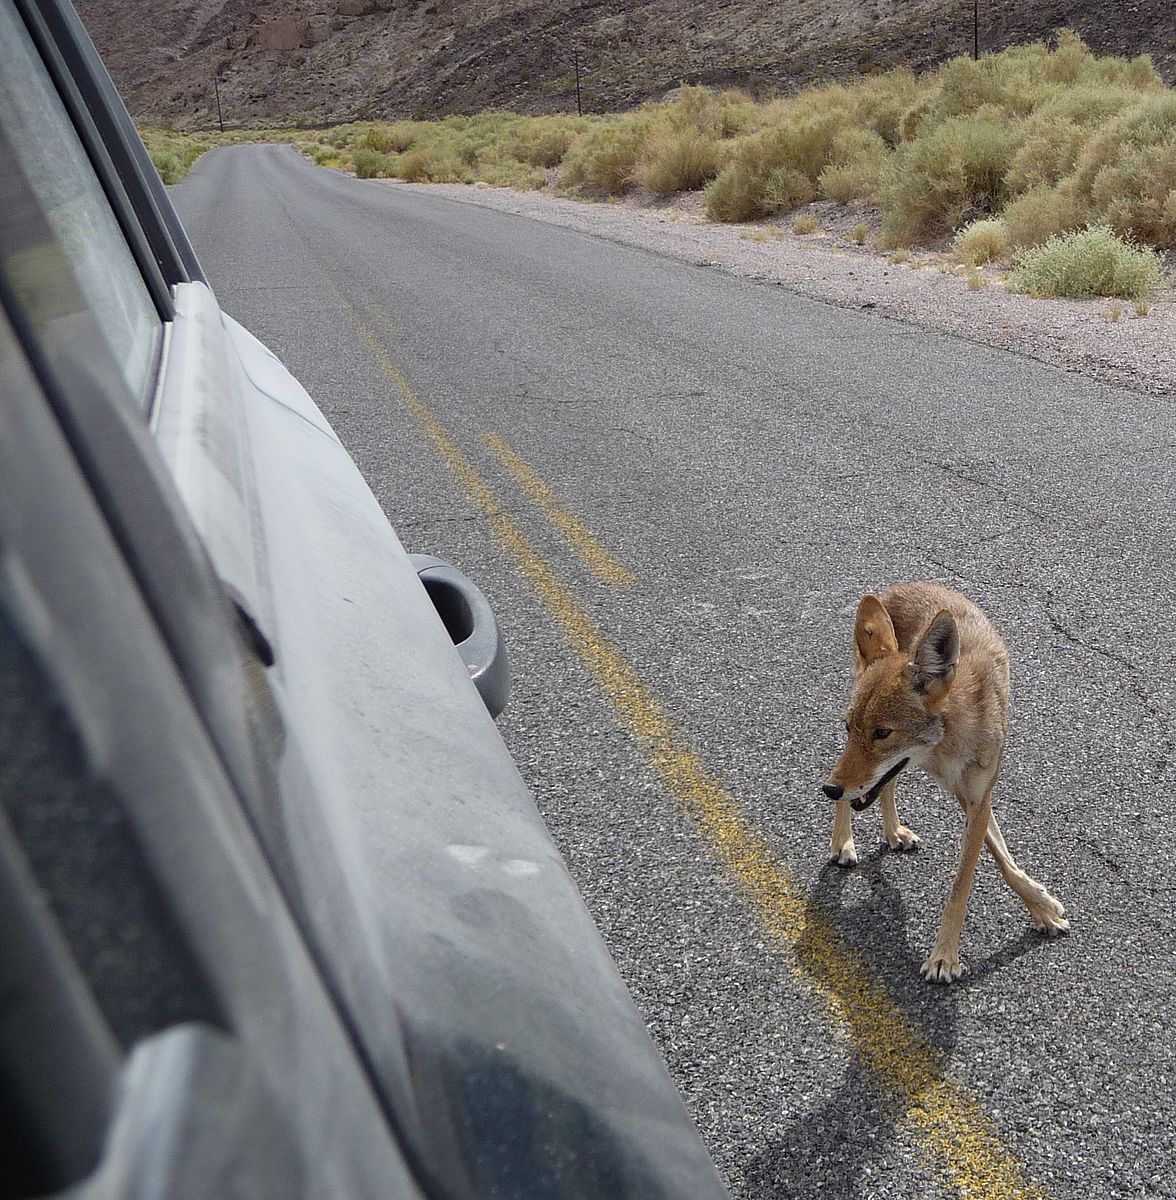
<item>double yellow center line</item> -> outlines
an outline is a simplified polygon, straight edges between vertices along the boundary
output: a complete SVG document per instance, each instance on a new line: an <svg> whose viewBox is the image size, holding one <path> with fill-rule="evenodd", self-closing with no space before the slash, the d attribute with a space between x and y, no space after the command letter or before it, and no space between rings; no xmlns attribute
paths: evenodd
<svg viewBox="0 0 1176 1200"><path fill-rule="evenodd" d="M791 968L826 1009L832 1024L851 1041L859 1063L893 1109L898 1130L912 1141L938 1176L967 1200L1043 1200L1043 1194L1002 1142L998 1129L966 1089L948 1077L942 1057L881 983L872 978L867 963L841 940L833 926L804 899L763 837L743 820L737 802L675 728L655 695L520 529L444 427L420 399L357 309L333 288L372 355L467 496L480 508L496 539L534 589L552 619L711 850L744 887L763 927L792 950ZM612 557L501 437L488 435L483 439L524 493L548 516L598 578L613 584L633 583L633 575Z"/></svg>

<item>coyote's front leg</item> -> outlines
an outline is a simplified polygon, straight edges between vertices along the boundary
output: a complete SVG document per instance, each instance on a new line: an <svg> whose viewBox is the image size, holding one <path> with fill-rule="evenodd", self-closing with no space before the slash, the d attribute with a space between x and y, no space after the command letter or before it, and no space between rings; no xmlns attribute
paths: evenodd
<svg viewBox="0 0 1176 1200"><path fill-rule="evenodd" d="M959 867L941 921L934 949L922 965L921 972L926 980L937 983L950 983L960 978L964 971L959 956L959 941L978 859L985 842L991 814L992 790L990 785L979 801L969 799L963 794L957 795L965 813L965 823Z"/></svg>
<svg viewBox="0 0 1176 1200"><path fill-rule="evenodd" d="M847 800L836 801L835 810L835 818L830 845L830 859L841 867L848 868L857 865L858 858L853 838L850 806Z"/></svg>
<svg viewBox="0 0 1176 1200"><path fill-rule="evenodd" d="M913 830L901 824L896 805L897 778L888 783L881 792L880 799L884 837L889 849L896 851L913 851L920 843L920 838Z"/></svg>

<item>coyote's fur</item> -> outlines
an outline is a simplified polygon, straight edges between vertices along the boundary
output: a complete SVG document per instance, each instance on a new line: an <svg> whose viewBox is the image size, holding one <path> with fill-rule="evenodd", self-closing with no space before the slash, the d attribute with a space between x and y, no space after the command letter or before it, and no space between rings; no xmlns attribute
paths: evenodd
<svg viewBox="0 0 1176 1200"><path fill-rule="evenodd" d="M904 769L920 767L957 798L966 816L961 858L933 949L920 970L927 980L949 984L963 973L959 955L960 932L981 847L986 844L1007 883L1024 902L1037 929L1052 937L1069 930L1062 904L1014 863L992 812L992 793L1000 772L1006 736L1009 695L1008 653L1003 641L982 611L964 596L936 583L900 584L861 599L855 624L854 688L846 718L847 744L822 790L837 803L830 854L841 867L857 864L849 810L862 810L879 798L886 843L894 850L912 850L919 842L918 835L900 823L895 801L897 778Z"/></svg>

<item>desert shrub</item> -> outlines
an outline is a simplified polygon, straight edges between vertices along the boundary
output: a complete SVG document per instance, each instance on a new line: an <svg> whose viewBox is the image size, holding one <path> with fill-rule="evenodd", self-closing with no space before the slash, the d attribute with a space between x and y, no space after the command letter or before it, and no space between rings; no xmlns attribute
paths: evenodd
<svg viewBox="0 0 1176 1200"><path fill-rule="evenodd" d="M324 166L340 166L343 161L341 151L332 146L323 143L319 141L300 142L297 144L300 151L314 160L317 165Z"/></svg>
<svg viewBox="0 0 1176 1200"><path fill-rule="evenodd" d="M812 201L814 197L814 188L806 175L790 167L784 166L771 170L764 181L762 192L763 204L768 214L788 211Z"/></svg>
<svg viewBox="0 0 1176 1200"><path fill-rule="evenodd" d="M559 165L577 136L590 127L588 121L574 117L539 117L518 122L505 139L505 148L511 156L534 167L549 168Z"/></svg>
<svg viewBox="0 0 1176 1200"><path fill-rule="evenodd" d="M353 152L353 161L356 174L360 179L402 177L402 161L388 154L362 147Z"/></svg>
<svg viewBox="0 0 1176 1200"><path fill-rule="evenodd" d="M568 186L598 188L613 194L621 193L633 186L636 166L648 123L632 119L626 122L603 124L583 134L573 142L564 160L564 181Z"/></svg>
<svg viewBox="0 0 1176 1200"><path fill-rule="evenodd" d="M921 97L902 114L898 129L900 142L909 142L914 140L917 136L922 123L929 113L931 108L931 95Z"/></svg>
<svg viewBox="0 0 1176 1200"><path fill-rule="evenodd" d="M1052 236L1073 231L1086 223L1086 215L1083 207L1068 190L1041 186L1031 190L1011 201L1001 213L1011 246L1015 248L1024 248L1042 243Z"/></svg>
<svg viewBox="0 0 1176 1200"><path fill-rule="evenodd" d="M764 176L742 162L736 161L727 165L704 190L704 198L707 215L713 220L724 222L743 222L769 215L772 210L766 206L764 198Z"/></svg>
<svg viewBox="0 0 1176 1200"><path fill-rule="evenodd" d="M1157 95L1143 95L1115 119L1106 123L1088 141L1076 165L1073 182L1080 192L1088 194L1098 173L1104 168L1115 164L1123 152L1131 148L1170 145L1176 138L1176 93L1166 91Z"/></svg>
<svg viewBox="0 0 1176 1200"><path fill-rule="evenodd" d="M660 115L674 125L715 132L719 131L722 102L720 93L703 86L682 85L677 91L675 98L661 108Z"/></svg>
<svg viewBox="0 0 1176 1200"><path fill-rule="evenodd" d="M1156 251L1125 239L1106 226L1095 226L1084 230L1051 237L1042 245L1017 252L1009 282L1010 289L1036 296L1057 297L1106 297L1141 298L1162 283L1162 261Z"/></svg>
<svg viewBox="0 0 1176 1200"><path fill-rule="evenodd" d="M509 187L521 190L536 190L545 186L546 174L543 168L530 165L513 158L504 158L499 161L481 161L476 173L478 180L495 187Z"/></svg>
<svg viewBox="0 0 1176 1200"><path fill-rule="evenodd" d="M1042 65L1043 76L1052 82L1071 84L1076 83L1089 65L1091 58L1088 48L1080 37L1070 29L1059 30L1057 51Z"/></svg>
<svg viewBox="0 0 1176 1200"><path fill-rule="evenodd" d="M1105 168L1094 178L1090 195L1092 212L1117 231L1159 247L1176 247L1176 138L1167 146L1127 147L1114 165Z"/></svg>
<svg viewBox="0 0 1176 1200"><path fill-rule="evenodd" d="M1160 246L1176 246L1176 106L1176 94L1168 92L1146 98L1093 136L1084 148L1068 184L1079 198L1087 202L1095 216L1119 231Z"/></svg>
<svg viewBox="0 0 1176 1200"><path fill-rule="evenodd" d="M850 115L844 108L834 103L824 110L814 102L795 111L785 112L780 119L747 141L740 150L739 155L747 165L766 174L779 167L788 167L804 175L814 186L822 171L829 165L835 138L849 125Z"/></svg>
<svg viewBox="0 0 1176 1200"><path fill-rule="evenodd" d="M431 156L427 150L421 149L415 149L405 153L396 161L394 173L405 182L425 182L430 181ZM359 169L359 158L357 154L357 174Z"/></svg>
<svg viewBox="0 0 1176 1200"><path fill-rule="evenodd" d="M874 177L872 173L863 171L847 166L829 166L821 173L818 179L820 195L844 205L859 197L863 197L865 189L871 187Z"/></svg>
<svg viewBox="0 0 1176 1200"><path fill-rule="evenodd" d="M1003 220L990 218L972 222L957 233L952 243L952 255L960 263L974 267L1009 257L1011 249L1008 231Z"/></svg>
<svg viewBox="0 0 1176 1200"><path fill-rule="evenodd" d="M1011 127L983 114L950 119L899 148L895 157L895 173L883 191L884 237L892 245L909 245L947 233L972 217L995 212L1006 198L1005 175L1014 150L1015 132Z"/></svg>
<svg viewBox="0 0 1176 1200"><path fill-rule="evenodd" d="M1100 58L1092 53L1078 34L1069 29L1060 29L1058 33L1057 49L1042 65L1042 75L1048 81L1072 86L1093 83L1120 85L1140 90L1161 88L1163 86L1149 55L1141 55L1130 61L1110 56Z"/></svg>
<svg viewBox="0 0 1176 1200"><path fill-rule="evenodd" d="M634 171L636 181L660 196L701 188L717 174L721 163L721 150L713 135L690 128L677 128L669 127L656 133L648 140Z"/></svg>
<svg viewBox="0 0 1176 1200"><path fill-rule="evenodd" d="M1026 191L1041 185L1053 185L1072 171L1088 135L1084 130L1067 121L1042 119L1030 122L1023 131L1021 143L1012 157L1007 176L1008 187L1014 192Z"/></svg>
<svg viewBox="0 0 1176 1200"><path fill-rule="evenodd" d="M740 160L727 165L704 190L706 210L711 219L724 222L739 222L753 220L790 210L811 201L814 195L813 186L805 175L788 166L777 167L763 174Z"/></svg>
<svg viewBox="0 0 1176 1200"><path fill-rule="evenodd" d="M914 108L928 90L927 84L919 81L908 68L899 68L863 81L855 91L855 111L857 120L880 137L888 147L895 147L902 138L903 117Z"/></svg>
<svg viewBox="0 0 1176 1200"><path fill-rule="evenodd" d="M819 223L816 218L809 215L801 215L794 220L792 228L793 233L800 235L808 235L817 232L820 228Z"/></svg>
<svg viewBox="0 0 1176 1200"><path fill-rule="evenodd" d="M744 93L730 90L721 93L718 116L717 133L722 138L731 138L743 134L758 124L762 116L762 107Z"/></svg>
<svg viewBox="0 0 1176 1200"><path fill-rule="evenodd" d="M180 158L175 152L168 150L157 150L151 153L152 161L163 183L169 185L177 183L186 173L186 169Z"/></svg>
<svg viewBox="0 0 1176 1200"><path fill-rule="evenodd" d="M379 124L369 127L362 136L360 143L362 148L375 151L382 154L397 154L405 152L412 147L417 137L412 124L407 122L399 122L394 124Z"/></svg>
<svg viewBox="0 0 1176 1200"><path fill-rule="evenodd" d="M474 181L474 172L466 158L448 153L442 145L436 149L410 150L399 158L398 172L401 178L410 182L469 183Z"/></svg>
<svg viewBox="0 0 1176 1200"><path fill-rule="evenodd" d="M141 132L144 143L155 167L165 185L177 184L187 173L193 164L213 143L210 137L155 128L145 128Z"/></svg>
<svg viewBox="0 0 1176 1200"><path fill-rule="evenodd" d="M841 165L865 159L884 160L888 157L889 149L883 138L873 129L862 126L849 126L836 131L831 141L829 149L829 160L831 164Z"/></svg>
<svg viewBox="0 0 1176 1200"><path fill-rule="evenodd" d="M764 126L744 137L731 147L729 163L707 189L707 209L714 219L730 221L747 220L792 208L813 199L818 178L830 163L838 136L850 128L853 118L849 91L843 88L814 89L793 100L774 102L764 108ZM877 136L865 131L859 131L859 142Z"/></svg>
<svg viewBox="0 0 1176 1200"><path fill-rule="evenodd" d="M817 182L821 194L844 205L857 198L874 202L891 176L891 154L883 138L872 129L854 127L842 131L835 136L831 149L831 164L820 173Z"/></svg>
<svg viewBox="0 0 1176 1200"><path fill-rule="evenodd" d="M936 74L936 89L927 102L925 120L934 126L951 119L969 116L984 108L1007 115L1011 113L1022 115L1029 110L1019 90L1010 84L1009 72L1001 69L1006 63L997 61L997 56L986 56L982 61L960 56L944 64Z"/></svg>

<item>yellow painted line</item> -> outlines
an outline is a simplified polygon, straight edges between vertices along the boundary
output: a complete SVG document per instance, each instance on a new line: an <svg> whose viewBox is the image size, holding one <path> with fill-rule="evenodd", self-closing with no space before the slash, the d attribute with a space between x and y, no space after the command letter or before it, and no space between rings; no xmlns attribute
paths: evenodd
<svg viewBox="0 0 1176 1200"><path fill-rule="evenodd" d="M609 552L578 518L566 510L555 494L520 455L499 435L485 434L482 439L528 498L537 505L547 518L564 537L587 567L604 583L617 587L632 586L636 581L635 575Z"/></svg>
<svg viewBox="0 0 1176 1200"><path fill-rule="evenodd" d="M735 799L676 731L657 698L507 514L441 423L429 411L352 305L339 295L369 350L460 485L483 513L500 545L509 553L632 736L641 743L667 787L711 847L750 895L763 926L791 949L795 957L792 969L824 1005L834 1026L850 1040L859 1063L894 1106L897 1130L915 1144L930 1167L965 1200L1044 1200L1044 1194L1001 1140L1000 1131L965 1087L947 1076L942 1055L931 1045L882 984L873 979L865 960L842 942L831 923L808 905L763 837L744 822Z"/></svg>

